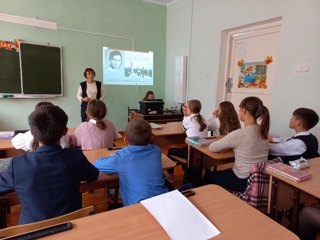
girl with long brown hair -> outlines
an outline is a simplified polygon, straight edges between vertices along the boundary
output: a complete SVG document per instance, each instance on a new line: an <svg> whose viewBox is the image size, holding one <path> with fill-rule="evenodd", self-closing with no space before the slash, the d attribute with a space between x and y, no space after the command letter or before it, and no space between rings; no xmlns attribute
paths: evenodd
<svg viewBox="0 0 320 240"><path fill-rule="evenodd" d="M153 91L149 90L150 91L147 91L143 99L143 101L147 101L152 100L155 98L155 95Z"/></svg>
<svg viewBox="0 0 320 240"><path fill-rule="evenodd" d="M233 149L235 157L235 162L233 168L222 171L210 172L212 171L206 171L204 178L204 183L206 184L211 183L220 185L223 187L232 191L243 192L247 186L247 181L252 164L259 162L266 161L268 156L268 134L270 121L268 109L264 106L262 101L256 97L246 97L240 104L239 114L240 120L245 123L245 127L241 129L235 130L228 134L223 138L214 142L209 146L209 150L213 152L220 152L229 149ZM262 120L259 126L258 120Z"/></svg>
<svg viewBox="0 0 320 240"><path fill-rule="evenodd" d="M232 103L228 101L224 101L219 104L219 108L209 115L207 119L208 125L208 130L213 132L213 136L225 135L241 127L238 115Z"/></svg>

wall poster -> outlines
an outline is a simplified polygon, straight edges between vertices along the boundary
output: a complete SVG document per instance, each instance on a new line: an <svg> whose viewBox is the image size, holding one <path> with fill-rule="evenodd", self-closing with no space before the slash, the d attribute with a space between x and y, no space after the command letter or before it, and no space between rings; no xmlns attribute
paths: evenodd
<svg viewBox="0 0 320 240"><path fill-rule="evenodd" d="M263 61L251 62L245 63L243 59L240 59L237 64L240 69L239 77L238 82L238 88L242 88L261 89L267 89L267 65L272 62L272 57L268 57Z"/></svg>

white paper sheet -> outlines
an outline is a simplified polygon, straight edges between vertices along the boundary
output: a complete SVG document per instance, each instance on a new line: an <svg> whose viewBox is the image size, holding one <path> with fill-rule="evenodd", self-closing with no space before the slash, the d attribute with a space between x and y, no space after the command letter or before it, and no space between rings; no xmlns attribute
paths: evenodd
<svg viewBox="0 0 320 240"><path fill-rule="evenodd" d="M220 232L192 203L177 190L141 201L141 203L156 219L165 230L171 239L176 240L197 240L208 239L218 235Z"/></svg>
<svg viewBox="0 0 320 240"><path fill-rule="evenodd" d="M0 139L3 140L11 139L14 135L14 131L0 131Z"/></svg>

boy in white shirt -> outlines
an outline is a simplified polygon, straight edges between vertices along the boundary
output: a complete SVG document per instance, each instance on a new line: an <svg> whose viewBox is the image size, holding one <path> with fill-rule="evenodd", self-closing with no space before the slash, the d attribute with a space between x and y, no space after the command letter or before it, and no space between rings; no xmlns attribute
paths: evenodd
<svg viewBox="0 0 320 240"><path fill-rule="evenodd" d="M272 159L276 157L281 157L285 163L288 163L289 161L298 159L302 157L307 159L317 157L319 156L318 152L318 142L316 137L309 132L309 129L313 128L319 121L319 117L315 111L311 109L305 108L297 108L293 113L289 123L289 128L293 129L296 133L293 137L289 138L280 138L280 143L269 143L269 159ZM269 137L269 142L276 142L274 138Z"/></svg>
<svg viewBox="0 0 320 240"><path fill-rule="evenodd" d="M36 141L34 141L34 137L32 135L30 130L24 133L19 133L11 139L11 142L14 147L14 148L23 150L26 152L34 151L37 147L38 149L38 142ZM60 144L62 148L68 148L70 147L69 140L70 142L70 138L69 135L63 135L60 140ZM41 101L43 102L39 102L35 107L35 110L44 105L54 106L51 102L45 101Z"/></svg>

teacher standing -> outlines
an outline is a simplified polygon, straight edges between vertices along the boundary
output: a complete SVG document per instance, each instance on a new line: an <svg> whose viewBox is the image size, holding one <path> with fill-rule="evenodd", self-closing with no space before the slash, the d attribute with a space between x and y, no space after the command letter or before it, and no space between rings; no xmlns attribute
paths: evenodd
<svg viewBox="0 0 320 240"><path fill-rule="evenodd" d="M86 68L84 72L84 76L86 79L86 81L80 83L79 89L78 90L77 97L81 103L81 118L82 122L88 121L87 120L86 110L88 102L93 99L97 99L102 100L104 96L103 91L101 87L101 82L94 79L95 75L95 71L91 68Z"/></svg>

